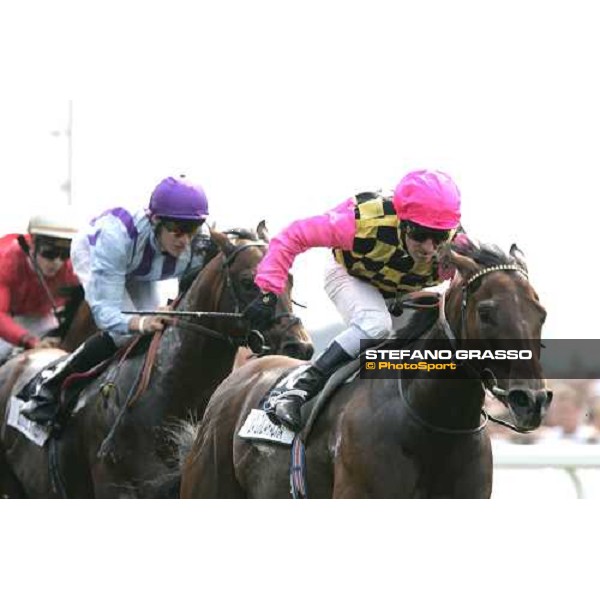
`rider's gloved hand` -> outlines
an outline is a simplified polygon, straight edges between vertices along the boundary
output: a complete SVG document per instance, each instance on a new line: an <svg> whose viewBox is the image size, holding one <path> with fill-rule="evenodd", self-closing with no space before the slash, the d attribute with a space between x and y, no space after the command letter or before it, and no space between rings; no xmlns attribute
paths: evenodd
<svg viewBox="0 0 600 600"><path fill-rule="evenodd" d="M388 309L391 315L395 317L400 317L403 313L404 307L403 309L402 302L398 299L389 305Z"/></svg>
<svg viewBox="0 0 600 600"><path fill-rule="evenodd" d="M251 328L261 330L266 329L272 321L275 315L275 311L277 300L277 296L272 292L262 292L260 296L251 302L246 308L243 313L244 318L249 322Z"/></svg>
<svg viewBox="0 0 600 600"><path fill-rule="evenodd" d="M60 338L56 337L44 337L35 344L34 348L38 349L57 348L61 342Z"/></svg>

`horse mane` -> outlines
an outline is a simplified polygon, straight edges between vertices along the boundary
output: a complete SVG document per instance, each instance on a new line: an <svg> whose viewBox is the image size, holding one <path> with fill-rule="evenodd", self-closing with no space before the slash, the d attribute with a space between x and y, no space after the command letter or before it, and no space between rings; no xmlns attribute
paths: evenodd
<svg viewBox="0 0 600 600"><path fill-rule="evenodd" d="M394 339L403 340L403 345L419 339L428 331L433 327L438 318L438 311L431 309L423 309L414 311L407 323L400 328L395 330Z"/></svg>
<svg viewBox="0 0 600 600"><path fill-rule="evenodd" d="M234 242L237 240L255 241L259 241L258 233L254 230L246 228L233 228L222 232L227 235L234 238Z"/></svg>
<svg viewBox="0 0 600 600"><path fill-rule="evenodd" d="M502 250L498 245L479 242L475 243L469 239L458 244L453 244L452 248L456 253L471 259L484 268L509 264L519 264L519 261L513 256ZM395 332L395 339L405 340L407 344L419 338L432 328L438 318L438 311L434 310L417 310L411 317L408 322Z"/></svg>
<svg viewBox="0 0 600 600"><path fill-rule="evenodd" d="M60 323L56 328L47 334L49 336L64 339L71 325L79 307L84 299L84 290L82 284L61 287L58 291L59 296L68 300L60 311Z"/></svg>
<svg viewBox="0 0 600 600"><path fill-rule="evenodd" d="M461 255L471 259L483 267L488 267L506 264L517 264L517 259L504 251L499 246L492 244L479 242L475 243L471 240L452 245L452 250Z"/></svg>
<svg viewBox="0 0 600 600"><path fill-rule="evenodd" d="M179 295L186 293L191 286L199 272L202 269L219 253L219 246L212 241L207 252L206 259L203 265L195 267L185 272L181 277L179 281ZM233 228L222 232L222 233L228 236L234 244L240 241L259 241L256 231L246 228Z"/></svg>

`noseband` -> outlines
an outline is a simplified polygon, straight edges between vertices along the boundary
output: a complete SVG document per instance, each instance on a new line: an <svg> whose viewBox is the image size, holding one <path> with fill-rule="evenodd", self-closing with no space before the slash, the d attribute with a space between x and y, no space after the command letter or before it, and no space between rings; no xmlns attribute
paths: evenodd
<svg viewBox="0 0 600 600"><path fill-rule="evenodd" d="M255 355L260 356L267 353L272 349L266 344L263 332L256 330L248 331L244 336L240 337L229 336L199 324L182 322L178 326L207 336L226 341L234 346L248 345ZM230 268L238 255L246 249L254 247L266 247L267 243L256 241L237 246L229 255L223 257L222 270L224 274L224 285L233 300L234 308L232 315L241 313L243 307L231 277ZM289 319L283 331L284 334L293 327L301 324L301 319L290 312L280 312L273 317L272 324L276 324L283 320Z"/></svg>
<svg viewBox="0 0 600 600"><path fill-rule="evenodd" d="M229 268L237 255L245 249L251 247L264 247L268 245L263 242L252 242L238 247L223 261L223 269L225 273L225 284L233 299L235 308L234 312L240 312L241 308L241 304L237 295L229 272ZM290 330L293 326L301 324L300 318L290 312L282 312L276 314L273 318L272 323L275 324L285 319L289 319L289 322L285 325L284 333Z"/></svg>
<svg viewBox="0 0 600 600"><path fill-rule="evenodd" d="M229 270L235 259L240 253L249 248L256 247L266 247L267 244L263 242L249 242L249 243L242 245L236 247L228 256L223 258L222 269L225 276L225 286L228 290L234 302L234 312L241 312L241 305L230 275L230 270Z"/></svg>
<svg viewBox="0 0 600 600"><path fill-rule="evenodd" d="M518 265L510 264L502 264L482 269L474 274L462 285L462 291L460 325L460 331L461 339L466 339L466 311L469 298L469 290L471 285L480 278L490 273L501 271L517 271L528 280L528 275L527 271ZM446 316L445 303L445 294L441 294L439 308L439 323L446 334L454 351L458 350L458 340L451 328ZM486 389L496 396L507 397L509 392L497 386L497 380L491 369L484 369L488 372L487 376L476 371ZM462 364L473 370L474 368L467 361Z"/></svg>
<svg viewBox="0 0 600 600"><path fill-rule="evenodd" d="M528 280L528 272L523 268L514 264L501 264L482 269L474 274L463 284L462 289L460 326L461 339L466 339L466 310L469 298L469 291L471 284L487 274L500 271L514 271L518 272ZM476 373L480 380L484 389L486 389L499 400L508 397L508 391L498 386L498 382L496 377L491 369L487 368L482 372L478 371L471 365L467 361L463 361L463 365ZM449 340L454 351L458 350L458 340L453 331L446 317L445 304L445 294L441 294L439 308L439 322ZM482 411L485 417L499 424L521 433L529 431L520 428L504 420L494 417L488 415L484 409Z"/></svg>
<svg viewBox="0 0 600 600"><path fill-rule="evenodd" d="M401 377L398 381L399 396L403 399L411 415L422 427L436 433L460 435L479 433L487 426L488 419L518 432L528 432L519 427L490 415L482 408L483 421L479 426L469 429L454 429L436 426L423 419L411 405L402 389L402 380ZM500 271L518 271L528 280L528 274L526 270L516 264L501 264L479 270L463 283L462 290L460 328L461 339L466 339L466 310L469 298L470 286L476 281L487 274ZM482 374L466 361L462 361L463 365L474 372L480 380L483 388L488 390L497 398L508 396L508 392L497 385L497 380L493 372L486 368ZM459 350L459 341L453 331L446 317L445 302L446 298L443 292L439 298L438 308L439 312L438 322L446 335L454 351Z"/></svg>

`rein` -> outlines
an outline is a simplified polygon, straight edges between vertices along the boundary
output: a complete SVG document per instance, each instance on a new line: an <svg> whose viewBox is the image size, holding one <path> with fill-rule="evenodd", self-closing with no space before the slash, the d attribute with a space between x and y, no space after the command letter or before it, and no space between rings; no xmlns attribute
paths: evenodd
<svg viewBox="0 0 600 600"><path fill-rule="evenodd" d="M124 314L159 315L171 317L173 326L226 342L235 347L243 345L248 339L250 332L242 336L230 336L200 324L182 320L186 318L215 317L222 319L242 319L240 302L231 279L229 269L238 255L246 249L254 247L266 247L265 242L251 242L236 247L227 257L223 257L222 270L225 275L224 287L228 289L233 299L235 307L235 312L216 312L182 311L175 310L167 311L128 311ZM217 305L220 300L223 292L221 287L221 293Z"/></svg>
<svg viewBox="0 0 600 600"><path fill-rule="evenodd" d="M196 323L187 322L176 317L172 325L182 329L190 331L226 342L233 346L237 346L246 339L245 337L235 338L237 337L230 336ZM223 316L227 319L227 314Z"/></svg>
<svg viewBox="0 0 600 600"><path fill-rule="evenodd" d="M222 318L241 318L241 304L232 281L229 270L238 255L245 250L254 247L265 247L266 243L257 241L237 246L228 256L224 256L221 268L224 274L224 286L229 292L234 302L234 313L214 313L214 316L219 316ZM191 323L178 320L174 324L179 327L199 334L204 335L227 342L233 346L238 346L243 345L248 338L248 333L244 336L230 336L196 323ZM223 291L222 287L221 292L218 303L222 297ZM195 315L190 313L191 316L200 316L199 312ZM184 313L180 316L189 316Z"/></svg>
<svg viewBox="0 0 600 600"><path fill-rule="evenodd" d="M398 378L398 389L400 397L403 401L413 419L426 429L427 429L435 433L440 433L454 435L464 435L480 433L487 425L488 421L493 418L482 408L481 414L483 415L483 421L478 427L467 429L456 429L437 426L430 423L421 417L410 403L403 391L402 386L402 378Z"/></svg>
<svg viewBox="0 0 600 600"><path fill-rule="evenodd" d="M529 431L506 421L489 415L483 407L481 413L483 417L483 421L478 427L470 429L453 429L436 426L423 419L411 405L402 388L402 379L399 378L398 388L400 397L404 402L413 418L426 429L438 433L462 435L480 433L490 420L519 433L529 433ZM501 264L479 270L463 283L462 290L460 328L461 336L464 340L466 333L466 309L469 297L469 289L472 283L489 273L501 271L517 271L528 279L528 272L518 265L510 264ZM438 323L448 339L454 351L458 350L459 340L454 333L447 319L445 306L446 296L442 293L437 304L416 304L409 301L402 305L411 308L422 309L438 308ZM499 386L496 378L493 372L487 368L481 373L467 362L463 360L462 365L477 375L484 391L487 390L499 400L508 396L508 392Z"/></svg>
<svg viewBox="0 0 600 600"><path fill-rule="evenodd" d="M234 303L234 312L180 311L176 310L158 311L126 311L125 314L148 315L159 315L171 317L171 325L189 331L223 341L234 347L247 346L251 349L255 356L260 356L267 353L272 349L266 344L263 332L256 330L247 331L244 335L234 336L226 334L201 324L190 322L187 318L216 317L222 319L243 319L242 306L230 274L229 269L239 254L248 248L257 247L266 247L267 243L260 241L254 241L236 247L228 256L224 256L221 268L224 274L224 279L222 284L218 303L223 295L223 288L227 289ZM295 326L301 325L301 319L291 312L281 312L274 316L270 325L275 325L286 319L289 321L283 326L282 334L286 333ZM302 305L292 300L293 304Z"/></svg>
<svg viewBox="0 0 600 600"><path fill-rule="evenodd" d="M271 349L266 345L262 332L255 330L249 331L243 336L230 336L196 323L177 320L175 325L184 329L225 341L236 347L246 345L258 356L264 354ZM246 249L254 247L266 247L267 243L258 241L238 246L223 260L222 269L225 275L224 287L228 290L234 302L234 313L189 313L189 316L218 316L229 318L242 318L241 303L230 275L229 269L238 255ZM280 312L273 317L272 324L276 324L285 319L290 319L282 331L286 333L295 326L301 324L301 319L290 312ZM176 319L177 313L171 313ZM180 316L188 316L188 314L184 313ZM293 301L296 304L301 305Z"/></svg>
<svg viewBox="0 0 600 600"><path fill-rule="evenodd" d="M469 296L469 289L472 283L489 273L501 271L517 271L528 280L528 272L523 268L514 264L502 264L482 269L474 274L463 284L462 290L460 326L462 340L466 337L466 312ZM469 369L479 377L483 389L488 391L499 400L508 396L508 391L498 386L497 380L493 372L487 368L481 373L467 362L463 361L463 366ZM458 341L446 317L445 304L445 294L440 294L439 317L438 321L446 334L454 351L458 350ZM506 427L518 433L527 433L531 431L519 427L507 421L490 415L482 408L482 413L485 417L493 422Z"/></svg>

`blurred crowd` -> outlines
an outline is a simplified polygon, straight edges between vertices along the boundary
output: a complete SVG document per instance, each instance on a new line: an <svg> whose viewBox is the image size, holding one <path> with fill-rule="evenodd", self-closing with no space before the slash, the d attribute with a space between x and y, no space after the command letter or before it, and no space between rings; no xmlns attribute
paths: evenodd
<svg viewBox="0 0 600 600"><path fill-rule="evenodd" d="M592 379L570 379L568 380L548 380L548 387L553 390L554 394L552 402L541 426L536 430L530 433L524 434L514 432L508 428L490 421L489 430L493 440L522 444L539 444L551 442L560 442L582 444L600 444L600 380ZM489 397L486 401L486 409L490 415L509 421L511 420L507 409L496 399Z"/></svg>

